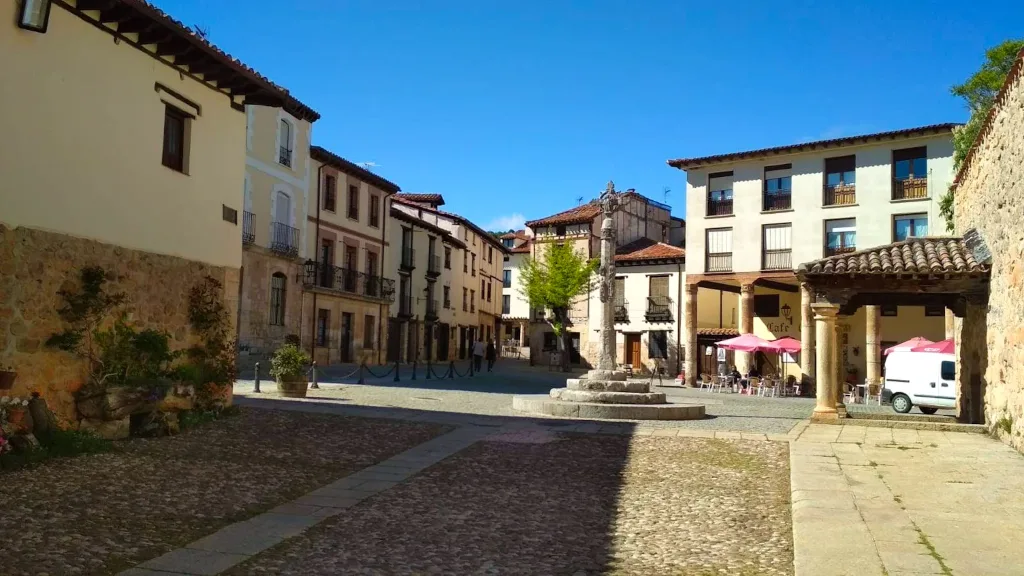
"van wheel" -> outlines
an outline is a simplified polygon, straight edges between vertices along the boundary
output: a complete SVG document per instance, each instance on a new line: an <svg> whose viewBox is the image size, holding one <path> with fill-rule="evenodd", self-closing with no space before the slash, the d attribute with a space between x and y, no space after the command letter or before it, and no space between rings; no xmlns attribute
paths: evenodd
<svg viewBox="0 0 1024 576"><path fill-rule="evenodd" d="M931 407L919 407L920 411L925 414L929 415L934 414L937 412L937 408Z"/></svg>
<svg viewBox="0 0 1024 576"><path fill-rule="evenodd" d="M910 412L913 405L911 401L907 395L901 393L893 396L891 400L893 409L898 413L904 414Z"/></svg>

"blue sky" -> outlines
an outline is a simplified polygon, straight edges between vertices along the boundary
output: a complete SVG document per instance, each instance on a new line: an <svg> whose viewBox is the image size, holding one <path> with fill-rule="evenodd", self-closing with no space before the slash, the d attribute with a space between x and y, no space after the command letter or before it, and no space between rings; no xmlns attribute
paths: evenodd
<svg viewBox="0 0 1024 576"><path fill-rule="evenodd" d="M966 119L965 107L947 91L980 66L985 48L1023 34L1024 3L1018 0L756 1L693 2L685 0L606 1L520 0L515 2L368 0L156 0L157 4L183 22L203 26L216 44L286 88L324 116L314 126L314 142L356 162L374 162L376 171L409 192L441 192L452 209L484 226L510 226L565 209L599 193L609 179L661 201L665 199L684 217L685 174L666 166L664 160Z"/></svg>

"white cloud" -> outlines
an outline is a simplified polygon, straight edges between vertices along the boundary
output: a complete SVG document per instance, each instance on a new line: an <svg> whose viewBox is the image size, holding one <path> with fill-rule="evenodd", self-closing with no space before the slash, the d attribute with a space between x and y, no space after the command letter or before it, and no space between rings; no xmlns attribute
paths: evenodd
<svg viewBox="0 0 1024 576"><path fill-rule="evenodd" d="M525 216L519 213L514 213L509 215L498 217L491 220L482 228L488 231L507 231L511 229L516 230L524 228L525 224Z"/></svg>

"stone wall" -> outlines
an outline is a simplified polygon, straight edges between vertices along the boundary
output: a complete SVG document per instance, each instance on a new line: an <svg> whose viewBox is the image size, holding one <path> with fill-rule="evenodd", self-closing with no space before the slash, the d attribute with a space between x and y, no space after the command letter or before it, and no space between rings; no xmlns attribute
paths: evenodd
<svg viewBox="0 0 1024 576"><path fill-rule="evenodd" d="M992 121L964 171L955 194L955 226L957 235L976 227L992 253L992 270L986 329L970 331L984 334L987 347L987 365L983 377L985 421L990 428L1019 451L1024 451L1024 322L1024 228L1021 224L1024 220L1024 79L1018 73L1009 83ZM984 363L985 355L969 349L970 344L966 330L961 335L961 367L971 354Z"/></svg>
<svg viewBox="0 0 1024 576"><path fill-rule="evenodd" d="M126 292L131 322L140 329L153 328L167 331L171 336L172 350L188 347L191 335L188 324L188 297L191 287L208 275L224 283L225 303L229 311L237 310L238 270L214 266L175 257L143 252L103 243L24 227L10 228L0 224L0 364L12 365L19 374L11 394L21 396L38 391L65 424L72 425L76 419L73 393L84 384L87 369L83 361L71 354L46 348L44 344L51 335L65 328L56 311L64 303L57 290L76 287L81 269L88 266L98 266L119 277L109 286L110 292Z"/></svg>
<svg viewBox="0 0 1024 576"><path fill-rule="evenodd" d="M238 343L239 347L238 368L244 374L251 370L255 362L261 362L261 372L265 375L270 366L269 359L275 349L283 344L288 335L299 335L302 322L303 276L304 272L303 259L285 257L274 253L261 246L247 246L243 253L241 276L242 289L240 294ZM276 272L285 275L285 320L283 325L273 325L270 321L270 300L271 278Z"/></svg>

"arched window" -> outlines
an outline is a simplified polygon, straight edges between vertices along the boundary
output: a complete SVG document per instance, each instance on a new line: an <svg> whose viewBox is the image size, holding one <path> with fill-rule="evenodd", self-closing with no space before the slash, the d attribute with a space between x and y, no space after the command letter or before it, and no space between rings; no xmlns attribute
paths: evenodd
<svg viewBox="0 0 1024 576"><path fill-rule="evenodd" d="M279 272L273 274L271 278L270 297L270 324L281 326L285 325L286 276Z"/></svg>
<svg viewBox="0 0 1024 576"><path fill-rule="evenodd" d="M293 126L286 120L281 118L279 132L279 163L288 167L292 167L292 148Z"/></svg>

